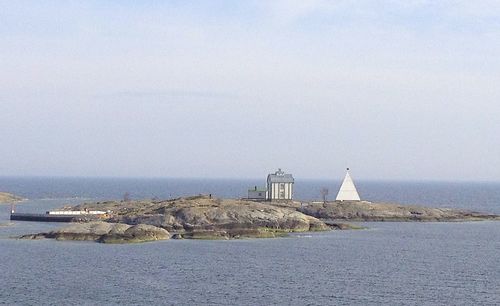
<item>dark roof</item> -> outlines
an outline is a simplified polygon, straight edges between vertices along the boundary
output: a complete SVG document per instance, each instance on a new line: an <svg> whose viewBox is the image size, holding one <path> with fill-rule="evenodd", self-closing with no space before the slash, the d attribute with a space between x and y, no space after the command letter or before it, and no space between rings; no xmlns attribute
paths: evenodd
<svg viewBox="0 0 500 306"><path fill-rule="evenodd" d="M267 180L269 181L267 182L280 183L294 183L294 179L292 175L293 174L287 174L282 171L280 169L273 174L269 174Z"/></svg>
<svg viewBox="0 0 500 306"><path fill-rule="evenodd" d="M256 188L258 189L253 188L249 188L248 191L249 192L267 192L267 189L263 188Z"/></svg>

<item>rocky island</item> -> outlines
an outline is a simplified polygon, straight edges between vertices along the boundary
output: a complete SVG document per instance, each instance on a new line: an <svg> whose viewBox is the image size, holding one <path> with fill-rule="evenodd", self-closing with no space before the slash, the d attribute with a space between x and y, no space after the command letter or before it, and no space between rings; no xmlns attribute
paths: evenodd
<svg viewBox="0 0 500 306"><path fill-rule="evenodd" d="M372 221L463 221L500 220L500 216L493 214L484 213L458 209L444 208L433 208L415 205L405 205L386 203L377 203L366 201L336 201L324 203L309 203L297 209L303 213L324 220L338 220L361 221L367 222Z"/></svg>
<svg viewBox="0 0 500 306"><path fill-rule="evenodd" d="M67 205L63 210L89 211L98 210L111 212L103 221L75 224L52 232L22 236L26 239L51 238L62 240L88 240L107 243L118 243L151 241L171 238L206 239L267 238L282 236L292 232L321 231L336 229L355 229L360 227L344 223L341 221L457 221L500 220L500 216L455 209L421 207L363 201L303 202L294 201L280 202L255 201L243 199L222 199L202 195L165 200L113 201L86 203L72 207Z"/></svg>
<svg viewBox="0 0 500 306"><path fill-rule="evenodd" d="M94 221L86 223L75 223L69 226L46 233L33 234L21 236L20 239L33 239L50 238L59 240L88 241L94 241L104 243L122 243L143 242L161 240L165 240L170 238L170 234L164 229L149 225L142 224L133 226L121 223L111 223L99 221Z"/></svg>
<svg viewBox="0 0 500 306"><path fill-rule="evenodd" d="M0 204L18 202L24 200L22 197L17 196L10 193L2 192L0 192Z"/></svg>
<svg viewBox="0 0 500 306"><path fill-rule="evenodd" d="M149 200L135 201L115 201L81 204L70 209L77 210L108 210L113 212L107 222L129 224L133 225L140 224L147 224L166 229L173 234L173 238L214 239L226 239L252 237L277 237L290 232L323 231L331 228L322 221L298 211L294 207L273 205L272 203L251 201L240 199L227 199L213 198L209 196L194 196L189 197L158 201Z"/></svg>
<svg viewBox="0 0 500 306"><path fill-rule="evenodd" d="M220 199L207 196L195 196L168 200L114 201L87 203L72 207L68 206L62 209L82 211L103 210L112 212L104 222L94 222L72 225L52 232L26 235L20 238L27 239L50 238L61 240L89 240L99 242L136 242L157 240L166 235L175 239L226 239L249 238L267 238L283 236L290 232L323 231L331 229L346 229L349 225L327 224L321 220L298 211L294 206L278 206L271 203L231 199ZM137 226L141 226L141 235L134 235L132 240L129 234ZM150 235L155 239L149 239Z"/></svg>
<svg viewBox="0 0 500 306"><path fill-rule="evenodd" d="M268 238L282 236L295 232L358 229L364 227L348 224L341 221L459 221L500 220L498 215L448 208L432 208L420 206L370 202L361 200L347 168L347 172L335 201L326 201L327 190L323 202L305 202L293 200L293 190L294 178L280 169L273 174L268 175L266 188L255 187L248 190L248 199L225 199L202 195L164 200L145 200L133 201L126 197L121 201L110 201L81 204L73 207L67 206L58 211L50 212L59 216L70 215L63 221L90 222L71 226L50 232L23 236L25 239L54 238L60 240L89 240L107 243L116 243L150 241L170 238L209 239ZM80 216L74 219L73 215Z"/></svg>

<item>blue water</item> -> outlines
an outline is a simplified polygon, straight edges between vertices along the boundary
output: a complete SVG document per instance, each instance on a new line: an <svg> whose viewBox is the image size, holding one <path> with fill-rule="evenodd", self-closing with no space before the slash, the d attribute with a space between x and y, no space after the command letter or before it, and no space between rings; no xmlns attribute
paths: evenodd
<svg viewBox="0 0 500 306"><path fill-rule="evenodd" d="M20 195L30 199L79 199L83 201L88 200L121 199L125 193L129 193L132 198L139 199L156 197L161 198L167 198L190 195L201 193L230 198L245 197L248 187L265 186L265 180L189 179L149 179L83 178L16 178L0 177L0 190ZM357 188L362 198L367 200L446 207L466 208L479 211L500 213L500 183L438 182L356 181ZM329 189L329 198L334 199L342 181L310 180L296 180L294 193L296 199L305 200L320 200L320 189L324 187Z"/></svg>
<svg viewBox="0 0 500 306"><path fill-rule="evenodd" d="M61 225L48 223L15 222L13 226L0 226L0 304L53 305L163 304L168 305L413 305L500 305L500 222L436 223L364 223L369 230L297 234L290 238L219 241L174 240L134 245L105 245L87 242L27 241L8 238L20 234L47 230ZM52 179L0 178L0 190L23 195L31 200L17 206L19 211L42 211L63 205L107 198L121 198L126 191L136 198L151 197L170 197L198 193L209 193L226 197L244 196L246 188L260 181L145 179ZM486 184L405 182L360 182L358 188L362 197L370 200L466 208L479 211L500 213L500 184L490 183ZM319 198L319 188L327 186L333 196L340 182L316 181L297 181L296 197L306 200ZM0 206L0 224L8 222L9 206Z"/></svg>

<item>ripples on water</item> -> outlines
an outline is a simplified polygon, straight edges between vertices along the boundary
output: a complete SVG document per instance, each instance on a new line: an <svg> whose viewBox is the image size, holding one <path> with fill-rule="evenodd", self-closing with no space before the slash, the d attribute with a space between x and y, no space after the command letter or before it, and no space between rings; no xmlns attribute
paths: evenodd
<svg viewBox="0 0 500 306"><path fill-rule="evenodd" d="M227 241L209 241L177 240L131 245L105 245L84 242L30 241L14 240L7 237L23 233L50 229L60 224L17 222L12 226L0 227L1 280L0 293L0 304L96 304L239 305L347 305L351 304L418 305L498 305L500 300L500 222L436 223L366 223L370 230L298 234L299 238L259 239ZM388 195L383 183L364 184L359 183L360 192L382 200L390 201L399 197L410 203L443 203L442 194L451 195L445 199L462 198L449 206L477 208L478 203L469 201L479 194L484 194L480 201L490 212L495 206L493 199L498 199L498 189L479 185L468 191L466 186L444 186L441 190L433 185L420 185L418 193L405 192L406 185L389 187L402 192ZM23 209L43 211L67 203L80 203L75 197L100 198L115 194L116 198L125 190L139 194L140 186L133 188L134 184L115 182L109 191L106 185L94 183L83 186L100 186L93 196L91 187L79 188L73 182L72 193L66 194L63 187L41 188L37 191L19 188L20 194L39 194L39 198L47 198L47 192L59 197L74 199L33 200L21 205ZM210 191L221 189L220 193L234 193L239 187L233 186L224 191L219 182L208 184ZM8 222L8 207L0 205L0 223ZM148 191L158 194L174 192L158 183L157 189ZM198 183L188 182L176 192L187 192ZM298 187L297 193L308 195ZM311 187L323 182L310 182ZM250 182L241 182L242 187Z"/></svg>

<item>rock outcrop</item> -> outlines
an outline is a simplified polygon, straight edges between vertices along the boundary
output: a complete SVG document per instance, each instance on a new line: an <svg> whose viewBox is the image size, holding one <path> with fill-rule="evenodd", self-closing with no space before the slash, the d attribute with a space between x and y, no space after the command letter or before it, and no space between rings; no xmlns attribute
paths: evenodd
<svg viewBox="0 0 500 306"><path fill-rule="evenodd" d="M325 203L310 203L298 209L305 214L322 219L337 220L364 221L464 221L487 220L500 220L500 216L492 214L486 214L464 210L445 208L433 208L411 205L403 205L383 203L373 203L365 201L336 201Z"/></svg>
<svg viewBox="0 0 500 306"><path fill-rule="evenodd" d="M170 235L167 230L150 225L140 224L131 226L126 224L116 223L111 223L99 221L84 223L77 223L46 233L33 234L21 236L20 239L34 239L47 238L59 240L88 241L94 241L104 243L122 243L143 242L170 239Z"/></svg>
<svg viewBox="0 0 500 306"><path fill-rule="evenodd" d="M2 192L0 192L0 204L5 203L13 203L18 202L24 200L22 197L17 196L10 193Z"/></svg>
<svg viewBox="0 0 500 306"><path fill-rule="evenodd" d="M222 199L215 199L205 196L198 196L164 201L146 201L89 203L80 205L73 209L88 209L111 210L114 216L107 221L133 225L138 224L149 224L166 229L171 232L179 233L182 237L190 238L209 239L207 238L221 239L250 237L276 237L288 232L318 231L331 229L324 222L300 212L292 207L281 207L270 204L244 200Z"/></svg>
<svg viewBox="0 0 500 306"><path fill-rule="evenodd" d="M230 199L219 199L202 195L198 196L165 200L111 201L92 203L86 203L73 207L62 208L70 210L102 210L111 212L111 217L104 222L94 222L79 224L48 233L29 235L23 238L53 238L61 240L90 240L107 243L116 243L168 239L170 231L173 239L221 239L274 237L283 236L291 232L320 231L334 229L357 229L362 227L338 222L334 220L365 221L453 221L500 220L500 216L447 208L432 208L410 205L403 205L380 203L373 203L365 201L337 201L325 203L309 203L291 202L277 203Z"/></svg>

